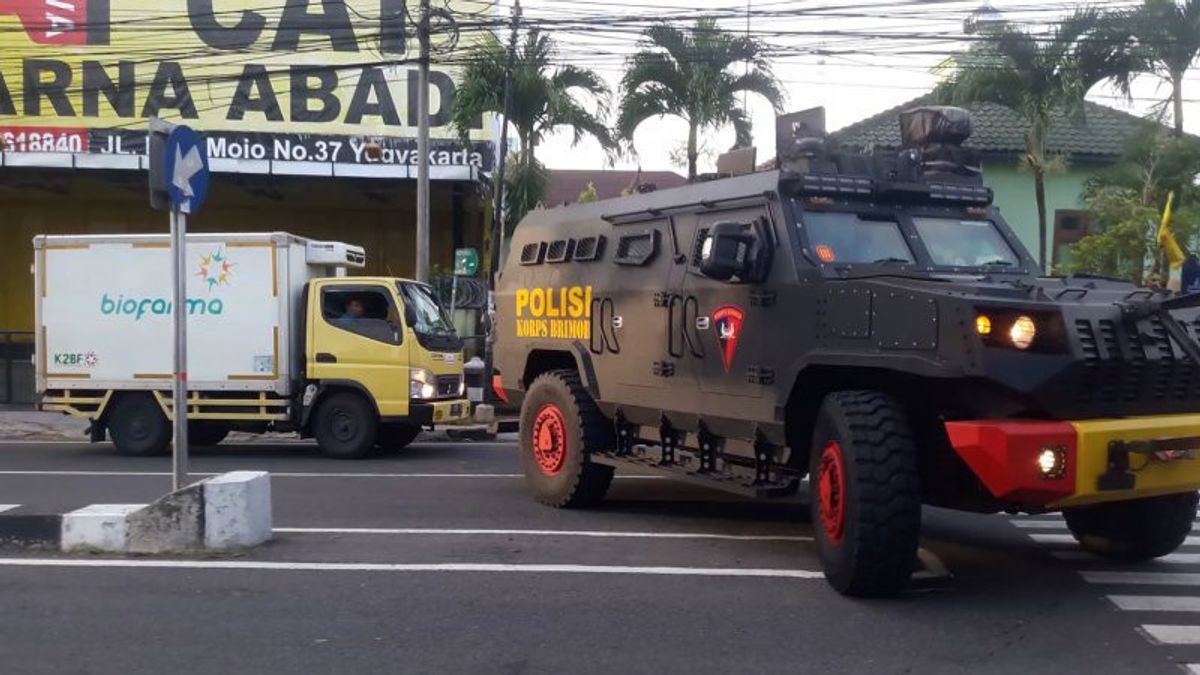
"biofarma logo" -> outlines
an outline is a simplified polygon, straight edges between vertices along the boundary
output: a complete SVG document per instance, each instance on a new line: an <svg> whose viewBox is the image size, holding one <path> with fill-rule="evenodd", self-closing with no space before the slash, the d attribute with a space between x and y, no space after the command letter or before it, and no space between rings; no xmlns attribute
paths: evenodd
<svg viewBox="0 0 1200 675"><path fill-rule="evenodd" d="M100 300L100 311L105 316L128 316L139 322L146 316L167 316L173 313L173 303L170 299L159 297L128 297L118 294L115 299L105 292ZM229 286L234 264L225 255L223 249L219 249L200 258L198 276L207 287L209 293L223 286ZM224 302L219 298L188 298L185 303L188 316L223 315L225 307Z"/></svg>

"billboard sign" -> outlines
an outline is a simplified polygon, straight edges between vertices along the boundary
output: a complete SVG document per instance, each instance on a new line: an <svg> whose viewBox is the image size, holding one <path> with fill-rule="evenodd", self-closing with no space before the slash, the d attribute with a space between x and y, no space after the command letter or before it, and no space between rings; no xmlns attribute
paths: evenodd
<svg viewBox="0 0 1200 675"><path fill-rule="evenodd" d="M416 165L416 0L41 0L0 0L0 137L7 152L144 155L147 121L154 116L204 132L210 160ZM462 144L449 123L457 73L453 67L440 67L434 59L430 100L432 166L492 168L492 124L479 120L469 145ZM495 7L489 0L451 0L445 4L460 23L489 16ZM465 49L482 31L464 29L454 51ZM382 152L366 152L369 145L381 146Z"/></svg>

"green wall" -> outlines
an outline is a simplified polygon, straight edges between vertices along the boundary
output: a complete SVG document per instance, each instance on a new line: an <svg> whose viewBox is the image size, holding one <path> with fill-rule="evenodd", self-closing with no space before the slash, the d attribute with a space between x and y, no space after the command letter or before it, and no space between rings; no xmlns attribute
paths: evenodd
<svg viewBox="0 0 1200 675"><path fill-rule="evenodd" d="M984 164L984 182L995 191L995 203L1009 224L1036 260L1038 252L1037 242L1038 222L1033 173L1018 168L1016 161L990 160ZM1048 175L1046 183L1047 229L1047 255L1051 260L1054 231L1054 215L1056 210L1073 210L1082 208L1080 200L1084 184L1101 167L1084 164L1074 164L1064 172Z"/></svg>

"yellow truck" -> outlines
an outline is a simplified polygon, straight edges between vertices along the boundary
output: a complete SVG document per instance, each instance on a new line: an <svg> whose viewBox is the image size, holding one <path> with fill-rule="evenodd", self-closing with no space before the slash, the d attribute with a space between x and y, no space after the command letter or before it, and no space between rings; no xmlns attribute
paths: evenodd
<svg viewBox="0 0 1200 675"><path fill-rule="evenodd" d="M186 258L190 266L187 292L189 441L198 446L219 444L229 432L295 432L314 439L327 456L359 459L377 450L406 447L424 428L468 419L472 408L465 395L462 342L430 286L405 279L347 276L347 270L365 267L364 249L339 242L313 241L285 233L188 235ZM169 240L166 235L99 235L95 236L39 236L34 239L37 342L35 360L37 385L42 408L88 419L93 443L109 437L122 455L147 456L168 452L172 431L172 302Z"/></svg>

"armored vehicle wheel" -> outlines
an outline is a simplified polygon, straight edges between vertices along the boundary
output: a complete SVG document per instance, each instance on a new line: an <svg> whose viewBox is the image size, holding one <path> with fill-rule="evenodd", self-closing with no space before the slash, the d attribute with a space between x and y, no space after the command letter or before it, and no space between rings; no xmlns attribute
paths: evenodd
<svg viewBox="0 0 1200 675"><path fill-rule="evenodd" d="M818 552L828 582L844 595L871 597L893 595L902 589L912 572L918 546L921 515L921 503L915 443L906 412L892 396L872 391L841 391L826 396L817 419L810 459L811 512Z"/></svg>
<svg viewBox="0 0 1200 675"><path fill-rule="evenodd" d="M322 451L329 457L340 459L360 459L368 456L374 447L378 431L378 422L372 407L361 395L350 392L339 392L330 395L319 404L314 421L313 432Z"/></svg>
<svg viewBox="0 0 1200 675"><path fill-rule="evenodd" d="M211 447L219 445L228 435L231 430L226 426L209 422L196 422L188 424L188 440L190 446L199 447Z"/></svg>
<svg viewBox="0 0 1200 675"><path fill-rule="evenodd" d="M1086 551L1112 559L1127 562L1148 560L1171 553L1181 546L1190 532L1196 515L1200 494L1192 492L1066 509L1063 512L1067 525L1075 538Z"/></svg>
<svg viewBox="0 0 1200 675"><path fill-rule="evenodd" d="M162 455L168 451L172 438L172 425L155 399L147 394L125 394L116 402L107 419L109 433L118 452L123 455L145 457Z"/></svg>
<svg viewBox="0 0 1200 675"><path fill-rule="evenodd" d="M422 430L420 426L409 424L397 423L399 424L384 424L380 426L376 442L380 450L393 451L400 450L408 446L418 437Z"/></svg>
<svg viewBox="0 0 1200 675"><path fill-rule="evenodd" d="M537 501L550 506L562 508L578 508L594 505L602 499L612 480L614 468L588 462L588 452L594 449L607 449L616 444L611 427L573 371L562 370L544 373L534 381L525 397L521 412L521 460L526 482Z"/></svg>

